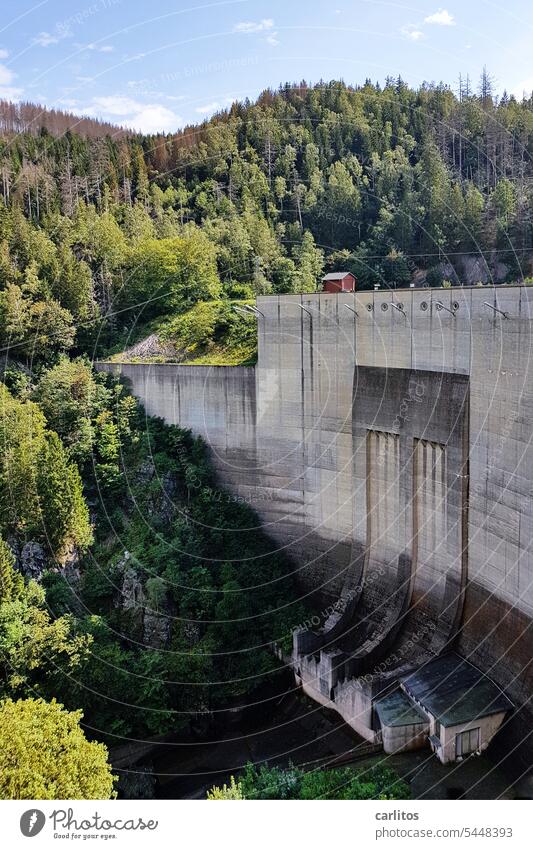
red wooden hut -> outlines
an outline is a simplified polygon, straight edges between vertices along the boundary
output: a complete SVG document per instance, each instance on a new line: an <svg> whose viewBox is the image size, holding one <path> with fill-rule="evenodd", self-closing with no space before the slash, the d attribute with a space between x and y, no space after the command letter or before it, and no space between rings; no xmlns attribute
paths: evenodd
<svg viewBox="0 0 533 849"><path fill-rule="evenodd" d="M322 278L323 287L323 291L331 293L348 292L352 292L356 290L357 281L355 277L351 272L340 271L327 274Z"/></svg>

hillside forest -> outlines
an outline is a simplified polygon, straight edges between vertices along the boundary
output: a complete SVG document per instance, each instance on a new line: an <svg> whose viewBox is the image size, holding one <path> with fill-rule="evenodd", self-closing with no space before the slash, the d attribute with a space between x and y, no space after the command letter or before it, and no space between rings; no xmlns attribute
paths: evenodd
<svg viewBox="0 0 533 849"><path fill-rule="evenodd" d="M188 362L248 362L255 355L255 326L231 310L232 303L262 293L313 292L324 271L347 269L357 275L359 287L514 282L529 278L533 256L532 193L533 99L495 98L490 74L484 69L477 91L467 79L457 94L443 84L411 89L400 79L352 88L340 82L291 85L264 92L255 102L237 103L209 120L175 134L144 137L94 121L27 105L0 104L0 267L2 345L16 347L22 359L45 358L58 349L85 351L91 356L118 353L148 338L140 353Z"/></svg>
<svg viewBox="0 0 533 849"><path fill-rule="evenodd" d="M175 134L143 137L128 130L27 104L0 103L0 718L0 795L4 798L97 798L117 792L100 747L175 732L202 734L209 716L272 685L282 669L270 646L291 647L291 631L307 616L294 579L294 567L259 530L257 515L218 487L205 445L189 432L148 417L122 384L92 368L95 358L127 356L200 363L254 363L256 322L233 309L262 293L314 292L324 271L351 269L362 287L528 281L533 253L532 201L533 99L495 98L490 75L484 71L478 91L463 82L458 95L445 85L425 85L414 91L399 79L353 87L338 82L281 86ZM15 755L13 729L23 725L69 740L76 757L96 766L87 786L64 770L52 782L32 746ZM312 792L299 772L295 780L304 799ZM8 766L23 757L24 775Z"/></svg>

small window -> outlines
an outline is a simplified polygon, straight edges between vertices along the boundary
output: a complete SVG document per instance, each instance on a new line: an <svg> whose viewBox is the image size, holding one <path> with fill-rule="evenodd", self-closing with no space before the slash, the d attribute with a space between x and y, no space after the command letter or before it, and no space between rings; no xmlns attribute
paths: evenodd
<svg viewBox="0 0 533 849"><path fill-rule="evenodd" d="M437 736L440 740L441 736L441 725L439 720L436 720L435 723L435 736Z"/></svg>
<svg viewBox="0 0 533 849"><path fill-rule="evenodd" d="M456 757L462 757L479 750L480 740L480 728L479 727L466 731L456 735Z"/></svg>

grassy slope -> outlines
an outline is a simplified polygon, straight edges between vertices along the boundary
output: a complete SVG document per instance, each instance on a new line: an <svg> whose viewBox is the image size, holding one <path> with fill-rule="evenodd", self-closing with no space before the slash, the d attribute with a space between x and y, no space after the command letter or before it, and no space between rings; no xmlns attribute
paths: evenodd
<svg viewBox="0 0 533 849"><path fill-rule="evenodd" d="M211 365L250 365L256 363L257 343L256 320L252 315L248 318L234 310L235 305L241 308L254 301L241 301L218 300L197 303L191 310L177 316L157 319L144 326L138 326L129 336L126 349L109 352L111 360L121 362L178 362L184 364ZM156 337L156 343L151 344L148 351L139 350L137 344L151 335Z"/></svg>

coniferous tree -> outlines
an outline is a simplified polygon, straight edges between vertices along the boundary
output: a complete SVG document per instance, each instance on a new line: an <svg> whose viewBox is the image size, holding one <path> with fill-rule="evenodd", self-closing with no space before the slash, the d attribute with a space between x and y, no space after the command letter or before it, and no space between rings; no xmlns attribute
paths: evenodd
<svg viewBox="0 0 533 849"><path fill-rule="evenodd" d="M22 576L15 570L15 558L8 544L0 537L0 603L12 601L20 596L24 584Z"/></svg>
<svg viewBox="0 0 533 849"><path fill-rule="evenodd" d="M71 543L84 549L92 542L92 534L87 506L83 498L81 478L76 467L69 463L58 435L54 431L46 434L44 449L41 456L37 482L43 525L43 531L53 552L60 556L65 546Z"/></svg>

